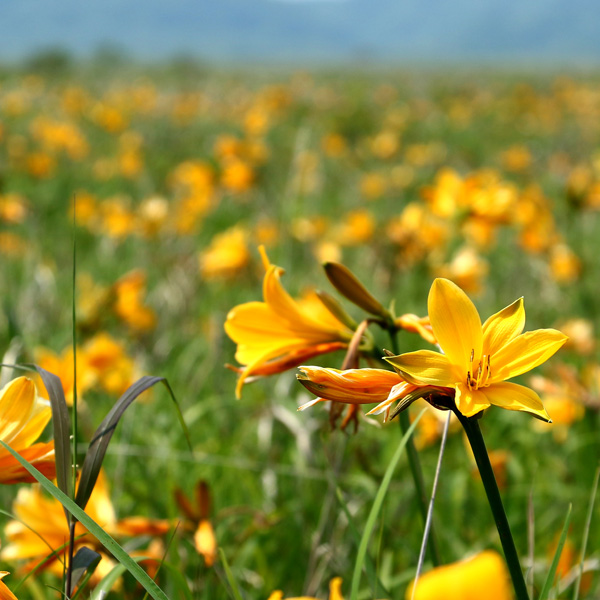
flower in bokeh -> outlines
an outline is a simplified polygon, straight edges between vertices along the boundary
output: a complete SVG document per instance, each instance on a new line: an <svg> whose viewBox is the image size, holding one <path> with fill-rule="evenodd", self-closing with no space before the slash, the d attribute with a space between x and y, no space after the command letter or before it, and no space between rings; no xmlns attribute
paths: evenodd
<svg viewBox="0 0 600 600"><path fill-rule="evenodd" d="M54 447L54 442L42 443L33 443L39 438L51 417L51 409L48 401L38 396L34 382L26 377L20 377L11 381L0 390L0 439L8 445L49 478L53 478L55 474ZM0 483L10 484L36 481L6 449L0 447Z"/></svg>
<svg viewBox="0 0 600 600"><path fill-rule="evenodd" d="M142 301L146 291L146 274L140 270L134 270L121 277L113 286L115 296L114 313L133 329L141 332L153 329L156 323L156 314Z"/></svg>
<svg viewBox="0 0 600 600"><path fill-rule="evenodd" d="M405 598L417 600L509 600L513 599L508 571L500 555L494 551L488 550L466 560L435 568L421 576L413 593L413 584L409 585Z"/></svg>
<svg viewBox="0 0 600 600"><path fill-rule="evenodd" d="M57 549L57 554L47 560L43 567L60 576L63 574L63 556L66 550L65 541L69 539L69 529L63 508L59 501L45 495L38 484L20 489L13 503L12 511L18 520L8 521L4 530L8 543L0 552L0 557L5 561L28 560L25 569L30 570L51 553ZM86 513L103 528L109 530L114 526L116 519L104 477L101 473L86 508ZM101 545L85 528L81 523L77 523L75 531L76 549L84 545L100 550ZM110 567L110 560L103 558L98 574Z"/></svg>
<svg viewBox="0 0 600 600"><path fill-rule="evenodd" d="M329 590L329 600L343 600L343 596L341 592L342 579L339 577L335 577L330 581ZM305 596L299 597L291 597L285 596L281 590L278 590L271 593L268 600L319 600L315 598Z"/></svg>
<svg viewBox="0 0 600 600"><path fill-rule="evenodd" d="M417 351L386 359L408 381L416 385L430 385L454 389L456 406L463 415L470 417L487 408L492 404L503 408L528 412L543 420L550 420L538 395L529 388L505 381L533 369L551 357L566 341L566 336L554 329L538 330L521 334L525 321L525 313L522 298L493 315L482 325L476 308L464 292L453 283L445 279L436 279L433 283L429 294L428 307L433 331L444 354L426 350Z"/></svg>
<svg viewBox="0 0 600 600"><path fill-rule="evenodd" d="M202 276L206 279L229 278L234 277L242 271L248 264L250 260L250 254L248 248L248 233L241 227L233 227L215 236L208 247L199 254L199 265Z"/></svg>
<svg viewBox="0 0 600 600"><path fill-rule="evenodd" d="M194 543L196 550L203 558L207 567L213 566L216 560L217 554L217 543L213 527L210 518L210 508L211 502L210 493L208 485L205 481L199 481L196 487L196 507L192 504L179 488L175 493L175 499L180 509L195 529L194 538Z"/></svg>
<svg viewBox="0 0 600 600"><path fill-rule="evenodd" d="M263 284L264 302L251 302L240 305L230 310L225 323L225 331L237 345L236 360L242 365L236 391L239 398L244 381L250 376L275 374L302 364L306 359L346 347L352 337L352 331L337 319L314 294L301 300L294 300L283 287L280 281L283 269L269 262L265 250L261 246L261 252L266 272Z"/></svg>
<svg viewBox="0 0 600 600"><path fill-rule="evenodd" d="M73 350L70 345L61 354L57 354L50 350L45 348L37 348L34 353L35 361L37 365L59 377L61 381L67 404L72 407L74 392L74 381ZM78 347L77 352L77 390L79 394L83 394L93 386L96 380L96 376L94 372L87 363L85 354ZM41 389L39 385L37 389Z"/></svg>

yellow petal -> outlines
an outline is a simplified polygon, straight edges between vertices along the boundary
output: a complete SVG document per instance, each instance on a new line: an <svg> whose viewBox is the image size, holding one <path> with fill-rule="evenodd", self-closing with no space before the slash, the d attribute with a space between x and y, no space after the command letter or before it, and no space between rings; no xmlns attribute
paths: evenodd
<svg viewBox="0 0 600 600"><path fill-rule="evenodd" d="M407 381L416 385L431 385L445 387L453 387L460 378L454 366L450 361L448 357L437 352L426 350L422 350L384 359L395 367Z"/></svg>
<svg viewBox="0 0 600 600"><path fill-rule="evenodd" d="M491 551L485 551L469 559L435 568L421 576L413 593L414 582L409 585L405 596L406 600L459 600L512 600L513 596L508 573L503 560L498 553Z"/></svg>
<svg viewBox="0 0 600 600"><path fill-rule="evenodd" d="M344 600L341 591L342 579L339 577L335 577L330 581L329 592L330 590L329 600Z"/></svg>
<svg viewBox="0 0 600 600"><path fill-rule="evenodd" d="M214 563L216 559L217 549L217 544L213 528L209 520L202 519L194 535L194 541L195 547L198 553L203 556L206 566L211 567Z"/></svg>
<svg viewBox="0 0 600 600"><path fill-rule="evenodd" d="M483 326L483 354L492 355L496 353L504 346L510 342L522 332L525 322L525 312L523 304L523 297L519 299L487 319Z"/></svg>
<svg viewBox="0 0 600 600"><path fill-rule="evenodd" d="M508 382L504 382L491 385L483 390L486 397L491 404L510 410L522 411L527 412L535 417L544 421L549 422L550 418L544 407L542 402L537 393L527 387Z"/></svg>
<svg viewBox="0 0 600 600"><path fill-rule="evenodd" d="M457 285L446 279L439 278L433 281L428 300L428 309L432 328L439 344L451 363L458 366L465 375L470 365L470 359L473 351L476 358L482 354L482 329L480 317L474 305L468 297Z"/></svg>
<svg viewBox="0 0 600 600"><path fill-rule="evenodd" d="M36 398L36 389L33 381L25 377L19 377L8 383L0 392L0 438L5 442L10 444L15 437L26 424L31 414Z"/></svg>
<svg viewBox="0 0 600 600"><path fill-rule="evenodd" d="M545 362L550 357L569 339L559 331L552 329L543 329L524 333L507 344L501 350L491 357L491 384L506 380L526 372Z"/></svg>
<svg viewBox="0 0 600 600"><path fill-rule="evenodd" d="M465 417L470 417L486 409L490 406L490 403L482 390L470 390L467 385L462 383L455 386L456 393L455 398L455 402L458 409Z"/></svg>
<svg viewBox="0 0 600 600"><path fill-rule="evenodd" d="M12 447L17 450L30 446L40 437L51 417L51 410L49 401L41 398L38 398L33 408L28 421L18 434L14 438L11 443Z"/></svg>

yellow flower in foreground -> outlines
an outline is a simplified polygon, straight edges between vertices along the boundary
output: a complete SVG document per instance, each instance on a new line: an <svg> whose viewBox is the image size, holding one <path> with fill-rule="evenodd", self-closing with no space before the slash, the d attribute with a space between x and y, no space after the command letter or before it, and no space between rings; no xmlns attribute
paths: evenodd
<svg viewBox="0 0 600 600"><path fill-rule="evenodd" d="M4 583L0 580L0 600L18 600L17 598ZM0 571L0 579L4 579L3 578L10 573L6 571Z"/></svg>
<svg viewBox="0 0 600 600"><path fill-rule="evenodd" d="M50 478L55 477L54 442L42 443L33 443L39 438L50 419L51 413L49 402L38 396L34 382L26 377L19 377L10 382L0 390L0 439L9 445L45 475ZM35 480L6 449L0 447L0 483L10 484L24 482L34 482Z"/></svg>
<svg viewBox="0 0 600 600"><path fill-rule="evenodd" d="M280 278L284 270L270 263L263 247L260 248L266 272L263 284L264 302L250 302L237 306L230 311L224 326L227 334L237 345L236 360L242 365L235 395L240 396L243 383L249 376L275 374L294 367L312 357L346 347L351 340L353 332L330 313L314 294L303 300L294 300L281 285Z"/></svg>
<svg viewBox="0 0 600 600"><path fill-rule="evenodd" d="M482 326L479 314L470 299L458 286L446 279L436 279L431 288L428 301L428 309L433 332L444 354L426 350L408 353L387 359L408 382L421 386L436 386L454 389L456 406L464 416L469 417L493 405L512 410L524 411L544 420L549 418L538 395L529 388L505 381L533 369L551 357L566 341L567 337L557 330L551 329L536 330L522 334L525 321L525 314L522 297L492 316Z"/></svg>
<svg viewBox="0 0 600 600"><path fill-rule="evenodd" d="M413 600L513 600L509 577L505 564L499 554L493 551L485 551L469 559L433 569L419 578ZM413 583L407 590L405 598L411 600Z"/></svg>

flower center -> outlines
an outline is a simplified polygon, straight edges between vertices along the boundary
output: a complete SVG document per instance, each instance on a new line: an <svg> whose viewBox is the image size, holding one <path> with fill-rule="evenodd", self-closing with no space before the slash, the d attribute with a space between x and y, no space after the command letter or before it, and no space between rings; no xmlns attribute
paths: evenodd
<svg viewBox="0 0 600 600"><path fill-rule="evenodd" d="M481 387L487 387L489 384L489 380L491 376L491 355L484 354L476 363L474 355L474 349L472 349L470 359L470 368L467 373L467 385L470 390L476 390Z"/></svg>

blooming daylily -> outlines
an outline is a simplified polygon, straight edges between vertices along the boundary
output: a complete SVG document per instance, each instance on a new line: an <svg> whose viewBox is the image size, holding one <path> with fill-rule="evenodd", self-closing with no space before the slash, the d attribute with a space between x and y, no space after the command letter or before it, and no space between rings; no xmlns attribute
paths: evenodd
<svg viewBox="0 0 600 600"><path fill-rule="evenodd" d="M467 418L493 405L512 410L525 411L547 422L549 418L538 395L529 388L506 381L536 367L552 356L568 339L565 335L555 329L544 329L521 333L526 319L522 297L489 318L482 324L476 308L464 292L449 280L438 278L433 282L428 299L428 310L433 332L444 354L423 350L386 358L407 382L420 386L435 386L454 389L456 407Z"/></svg>
<svg viewBox="0 0 600 600"><path fill-rule="evenodd" d="M34 382L26 377L20 377L11 381L0 390L0 439L9 445L45 475L51 478L55 476L54 442L42 443L33 443L39 438L51 417L51 409L48 401L43 399L38 396ZM0 483L10 484L24 482L34 482L35 480L6 449L0 447Z"/></svg>
<svg viewBox="0 0 600 600"><path fill-rule="evenodd" d="M314 293L301 300L294 300L281 285L280 278L285 270L270 263L262 246L260 249L266 271L263 284L264 302L249 302L233 308L229 313L224 327L227 334L237 345L236 359L242 366L236 390L236 396L240 396L243 383L250 376L275 374L294 367L315 356L347 347L354 333L330 312Z"/></svg>

